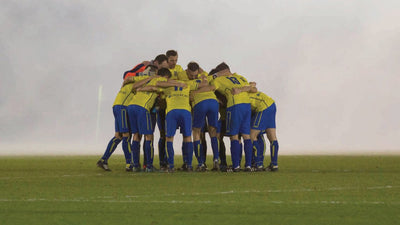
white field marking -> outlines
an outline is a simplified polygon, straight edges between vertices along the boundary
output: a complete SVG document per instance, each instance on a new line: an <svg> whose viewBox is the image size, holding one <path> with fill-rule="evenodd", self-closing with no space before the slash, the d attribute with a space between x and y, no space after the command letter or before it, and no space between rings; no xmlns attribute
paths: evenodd
<svg viewBox="0 0 400 225"><path fill-rule="evenodd" d="M47 199L42 198L38 199L0 199L0 202L72 202L77 203L75 202L90 203L99 203L97 202L106 203L140 203L163 204L214 204L212 203L219 204L230 204L234 205L239 204L239 201L193 201L171 200L168 201L154 200L147 201L143 200L117 200L119 199L111 200L99 200L78 198L76 199ZM266 201L265 204L278 204L301 205L400 205L400 202L395 202L373 201L357 201L359 202L351 201L334 201L329 201Z"/></svg>
<svg viewBox="0 0 400 225"><path fill-rule="evenodd" d="M279 190L281 189L273 190L251 190L237 191L229 190L231 191L218 192L208 193L210 192L197 193L199 192L189 193L166 194L158 195L132 195L134 196L127 195L124 197L129 198L136 198L159 197L163 197L186 196L195 196L206 195L204 196L212 195L216 195L237 194L260 193L282 193L305 192L312 192L331 191L335 191L356 190L365 189L369 190L378 189L396 189L400 188L400 186L396 186L386 185L387 186L367 187L334 187L323 189L285 189Z"/></svg>
<svg viewBox="0 0 400 225"><path fill-rule="evenodd" d="M0 180L20 179L41 179L46 178L44 179L51 178L61 178L78 177L91 177L94 175L86 174L77 174L73 175L65 174L66 175L48 176L29 176L7 177L0 177ZM100 173L96 174L93 176L104 176L104 174Z"/></svg>

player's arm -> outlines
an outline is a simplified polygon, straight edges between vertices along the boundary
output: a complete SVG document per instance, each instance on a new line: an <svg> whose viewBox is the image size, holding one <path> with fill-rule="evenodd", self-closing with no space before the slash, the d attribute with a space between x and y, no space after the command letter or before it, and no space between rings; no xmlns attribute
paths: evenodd
<svg viewBox="0 0 400 225"><path fill-rule="evenodd" d="M158 81L156 85L158 87L165 88L174 86L186 88L187 86L187 84L182 82L180 82L173 80L170 80L166 81Z"/></svg>
<svg viewBox="0 0 400 225"><path fill-rule="evenodd" d="M136 89L136 91L141 92L158 92L161 90L158 87L150 85L147 86L141 87L140 87Z"/></svg>
<svg viewBox="0 0 400 225"><path fill-rule="evenodd" d="M152 76L148 77L144 79L139 78L137 78L142 80L140 80L135 82L132 87L132 91L136 90L137 88L141 87L146 84L151 80L155 78L157 78L160 76Z"/></svg>
<svg viewBox="0 0 400 225"><path fill-rule="evenodd" d="M250 86L245 86L237 88L232 88L231 94L232 93L233 95L240 94L242 92L246 92L255 93L257 92L257 88L249 85Z"/></svg>

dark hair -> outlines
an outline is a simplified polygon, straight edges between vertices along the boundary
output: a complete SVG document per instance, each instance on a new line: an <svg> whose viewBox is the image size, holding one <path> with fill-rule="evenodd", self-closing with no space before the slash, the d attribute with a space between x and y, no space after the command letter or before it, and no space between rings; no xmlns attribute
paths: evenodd
<svg viewBox="0 0 400 225"><path fill-rule="evenodd" d="M215 72L218 72L226 69L230 69L228 65L224 62L223 62L218 65L217 66L215 69L218 70Z"/></svg>
<svg viewBox="0 0 400 225"><path fill-rule="evenodd" d="M215 68L213 69L207 74L212 75L218 72Z"/></svg>
<svg viewBox="0 0 400 225"><path fill-rule="evenodd" d="M173 50L168 50L166 53L167 58L169 58L171 56L177 56L178 55L177 51Z"/></svg>
<svg viewBox="0 0 400 225"><path fill-rule="evenodd" d="M162 68L158 70L157 74L163 77L168 77L169 79L172 75L169 69L165 68Z"/></svg>
<svg viewBox="0 0 400 225"><path fill-rule="evenodd" d="M155 72L156 72L158 68L157 66L153 65L147 65L145 69L150 68L150 70L148 71Z"/></svg>
<svg viewBox="0 0 400 225"><path fill-rule="evenodd" d="M190 71L194 71L199 70L200 67L199 66L196 62L190 62L187 66L187 67Z"/></svg>
<svg viewBox="0 0 400 225"><path fill-rule="evenodd" d="M157 63L159 64L163 64L161 63L169 59L167 57L165 54L159 54L161 55L157 55L154 60L155 61L159 62Z"/></svg>

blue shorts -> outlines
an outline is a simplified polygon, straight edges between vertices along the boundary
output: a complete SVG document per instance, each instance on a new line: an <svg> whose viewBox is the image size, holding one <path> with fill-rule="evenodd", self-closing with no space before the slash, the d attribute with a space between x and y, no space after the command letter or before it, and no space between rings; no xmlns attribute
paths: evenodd
<svg viewBox="0 0 400 225"><path fill-rule="evenodd" d="M205 120L207 116L208 124L209 125L217 128L218 118L219 104L217 100L213 99L209 99L202 101L194 106L193 111L193 127L196 128L203 128L205 124Z"/></svg>
<svg viewBox="0 0 400 225"><path fill-rule="evenodd" d="M260 112L253 113L251 120L251 129L260 130L262 131L267 129L270 128L276 128L275 118L276 116L276 106L274 102L273 104L266 109Z"/></svg>
<svg viewBox="0 0 400 225"><path fill-rule="evenodd" d="M176 109L168 112L166 116L166 137L173 137L175 134L177 127L179 126L184 137L186 137L191 136L192 128L192 121L191 114L188 110L180 109Z"/></svg>
<svg viewBox="0 0 400 225"><path fill-rule="evenodd" d="M113 106L113 112L115 120L115 132L125 133L129 133L130 131L129 127L128 116L127 107L122 105L117 105Z"/></svg>
<svg viewBox="0 0 400 225"><path fill-rule="evenodd" d="M251 110L251 105L249 104L244 103L242 104L238 104L227 108L226 117L226 135L230 136L234 135L243 134L249 135L250 133Z"/></svg>
<svg viewBox="0 0 400 225"><path fill-rule="evenodd" d="M148 110L141 106L135 105L129 105L128 108L129 120L132 133L139 133L140 135L153 134L154 131L152 118L150 113Z"/></svg>

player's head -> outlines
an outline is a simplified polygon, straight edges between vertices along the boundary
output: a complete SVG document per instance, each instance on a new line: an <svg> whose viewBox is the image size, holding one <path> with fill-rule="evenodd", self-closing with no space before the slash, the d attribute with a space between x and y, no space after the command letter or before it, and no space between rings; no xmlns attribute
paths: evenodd
<svg viewBox="0 0 400 225"><path fill-rule="evenodd" d="M199 73L199 68L200 68L198 64L195 62L190 62L187 66L187 74L189 79L193 79L197 78L197 77Z"/></svg>
<svg viewBox="0 0 400 225"><path fill-rule="evenodd" d="M224 62L220 63L215 69L217 73L218 72L225 70L230 70L229 66Z"/></svg>
<svg viewBox="0 0 400 225"><path fill-rule="evenodd" d="M163 68L168 68L168 59L166 55L165 54L161 54L157 56L156 56L154 60L154 65L157 66L158 69Z"/></svg>
<svg viewBox="0 0 400 225"><path fill-rule="evenodd" d="M159 76L170 78L172 75L169 69L167 68L162 68L158 70L157 75L161 75Z"/></svg>
<svg viewBox="0 0 400 225"><path fill-rule="evenodd" d="M147 65L145 69L146 70L148 70L149 74L151 74L152 75L157 73L158 67L154 65Z"/></svg>
<svg viewBox="0 0 400 225"><path fill-rule="evenodd" d="M178 58L178 54L177 51L173 50L168 50L166 53L167 58L168 60L168 64L170 69L174 69L177 63Z"/></svg>

